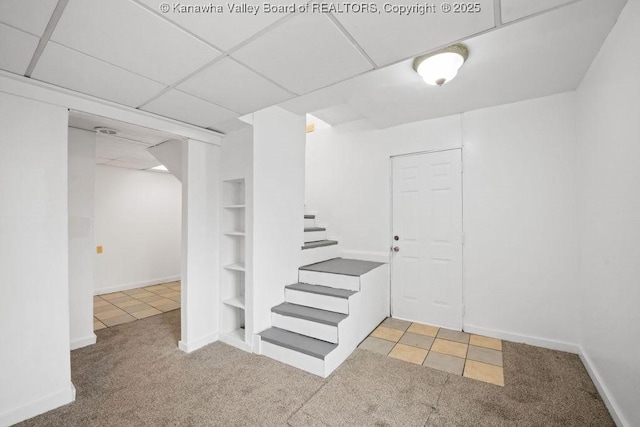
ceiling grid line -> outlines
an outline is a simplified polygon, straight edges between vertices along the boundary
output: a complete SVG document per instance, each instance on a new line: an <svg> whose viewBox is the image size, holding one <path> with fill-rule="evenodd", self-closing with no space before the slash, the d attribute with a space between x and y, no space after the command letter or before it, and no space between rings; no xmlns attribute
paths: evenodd
<svg viewBox="0 0 640 427"><path fill-rule="evenodd" d="M224 52L224 49L221 48L206 40L200 36L187 29L181 25L176 22L169 19L163 14L138 0L129 0L133 3L148 11L154 15L183 32L187 35L194 38L219 52Z"/></svg>
<svg viewBox="0 0 640 427"><path fill-rule="evenodd" d="M51 16L44 32L40 39L37 47L28 66L24 76L30 78L44 50L60 19L69 0L59 0Z"/></svg>
<svg viewBox="0 0 640 427"><path fill-rule="evenodd" d="M221 52L219 56L195 70L168 86L162 91L136 107L138 109L142 109L143 107L157 99L171 90L180 90L176 87L227 57L257 75L273 84L291 95L295 96L299 95L259 72L253 68L232 57L231 54L256 39L271 31L296 16L298 12L290 13L244 40L226 51L219 48L212 44L207 42L198 36L153 10L149 7L140 3L136 0L131 0L160 17L169 24L174 26L188 34L204 42L215 49ZM232 111L238 114L242 114L230 108L222 106L208 100L189 94L188 94L219 107Z"/></svg>
<svg viewBox="0 0 640 427"><path fill-rule="evenodd" d="M332 13L326 13L326 15L329 19L337 28L339 30L369 63L373 68L374 70L380 67L376 63L367 53L357 41L349 32L338 20Z"/></svg>
<svg viewBox="0 0 640 427"><path fill-rule="evenodd" d="M52 43L73 51L79 54L108 65L118 69L158 84L163 86L167 86L167 84L140 73L113 63L100 58L92 54L84 52L60 42L56 41L49 41Z"/></svg>
<svg viewBox="0 0 640 427"><path fill-rule="evenodd" d="M502 15L501 8L502 0L495 0L493 1L494 15L494 27L497 28L501 27L503 23L502 22Z"/></svg>

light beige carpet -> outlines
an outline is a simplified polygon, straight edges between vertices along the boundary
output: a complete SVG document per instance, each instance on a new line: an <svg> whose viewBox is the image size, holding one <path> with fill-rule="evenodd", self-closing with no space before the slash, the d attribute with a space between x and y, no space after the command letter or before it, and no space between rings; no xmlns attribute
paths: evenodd
<svg viewBox="0 0 640 427"><path fill-rule="evenodd" d="M577 356L504 341L505 387L499 387L386 357L357 349L350 358L326 380L261 356L246 353L221 343L215 343L188 355L178 350L180 310L98 331L98 344L72 352L72 377L78 393L76 402L27 421L23 425L44 426L148 426L183 425L187 426L224 425L306 426L311 425L494 426L508 425L609 426L615 425Z"/></svg>

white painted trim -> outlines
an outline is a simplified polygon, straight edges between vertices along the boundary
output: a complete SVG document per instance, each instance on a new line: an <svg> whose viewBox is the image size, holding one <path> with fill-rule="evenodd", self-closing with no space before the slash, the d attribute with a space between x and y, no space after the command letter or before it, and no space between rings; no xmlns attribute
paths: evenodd
<svg viewBox="0 0 640 427"><path fill-rule="evenodd" d="M619 407L608 388L605 384L590 358L582 346L578 346L579 353L578 354L589 375L605 404L616 425L621 427L632 426L624 417Z"/></svg>
<svg viewBox="0 0 640 427"><path fill-rule="evenodd" d="M252 349L251 345L243 341L241 341L234 337L224 334L220 334L219 339L222 342L226 344L247 352L252 353Z"/></svg>
<svg viewBox="0 0 640 427"><path fill-rule="evenodd" d="M555 350L563 351L575 354L579 354L579 348L578 344L559 341L526 335L518 334L497 330L489 329L472 325L465 324L462 329L466 332L491 337L514 342L527 344L550 349Z"/></svg>
<svg viewBox="0 0 640 427"><path fill-rule="evenodd" d="M330 273L307 270L299 270L298 277L299 282L315 285L319 285L342 289L345 289L355 291L360 291L361 277Z"/></svg>
<svg viewBox="0 0 640 427"><path fill-rule="evenodd" d="M352 250L342 249L342 257L362 260L376 262L390 263L390 257L388 253L382 252L366 251Z"/></svg>
<svg viewBox="0 0 640 427"><path fill-rule="evenodd" d="M18 96L97 115L133 124L216 145L220 145L223 134L175 120L170 119L105 100L66 89L4 71L0 69L0 91Z"/></svg>
<svg viewBox="0 0 640 427"><path fill-rule="evenodd" d="M146 281L134 283L112 286L112 287L96 289L94 291L94 295L101 295L116 292L150 286L166 283L173 282L181 280L181 276L169 276L171 277L162 278Z"/></svg>
<svg viewBox="0 0 640 427"><path fill-rule="evenodd" d="M0 415L0 426L9 426L15 424L72 402L76 399L76 390L73 384L69 382L69 388L60 391L16 408Z"/></svg>
<svg viewBox="0 0 640 427"><path fill-rule="evenodd" d="M97 342L97 338L95 334L93 332L92 334L86 337L76 339L70 342L70 350L74 350L91 345L95 344Z"/></svg>
<svg viewBox="0 0 640 427"><path fill-rule="evenodd" d="M319 376L325 378L325 361L287 348L276 345L267 341L263 341L261 354L277 361Z"/></svg>
<svg viewBox="0 0 640 427"><path fill-rule="evenodd" d="M214 333L209 335L205 336L188 343L182 340L178 341L178 348L182 351L186 353L190 353L218 340L218 333Z"/></svg>

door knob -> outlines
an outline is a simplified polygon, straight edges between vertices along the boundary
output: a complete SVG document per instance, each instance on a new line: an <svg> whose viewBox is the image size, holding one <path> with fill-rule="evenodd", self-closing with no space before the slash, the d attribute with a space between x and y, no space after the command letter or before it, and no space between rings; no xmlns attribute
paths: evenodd
<svg viewBox="0 0 640 427"><path fill-rule="evenodd" d="M399 252L400 248L398 246L394 246L396 247L393 247L393 251L395 252Z"/></svg>
<svg viewBox="0 0 640 427"><path fill-rule="evenodd" d="M395 235L397 236L394 236L394 240L397 241L399 240L399 236Z"/></svg>

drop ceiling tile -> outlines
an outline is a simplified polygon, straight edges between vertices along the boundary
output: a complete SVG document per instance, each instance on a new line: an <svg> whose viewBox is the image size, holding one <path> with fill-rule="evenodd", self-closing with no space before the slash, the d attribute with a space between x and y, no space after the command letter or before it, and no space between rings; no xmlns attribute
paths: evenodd
<svg viewBox="0 0 640 427"><path fill-rule="evenodd" d="M34 36L5 25L0 24L0 60L0 69L22 75L25 73L38 44L39 39Z"/></svg>
<svg viewBox="0 0 640 427"><path fill-rule="evenodd" d="M393 3L383 0L376 0L379 14L347 13L335 15L338 20L354 38L378 66L384 66L434 49L469 36L494 27L493 0L479 0L481 12L477 13L443 13L440 6L443 2L431 2L435 7L435 13L401 15L396 13L386 13L384 7Z"/></svg>
<svg viewBox="0 0 640 427"><path fill-rule="evenodd" d="M159 162L151 163L143 163L135 162L123 161L116 159L117 160L112 160L105 164L109 165L107 166L112 166L132 169L143 170L156 166L160 163Z"/></svg>
<svg viewBox="0 0 640 427"><path fill-rule="evenodd" d="M227 51L285 16L289 13L283 13L275 12L265 13L263 7L264 0L252 0L234 3L238 5L244 4L261 7L257 14L233 12L228 8L235 2L216 2L212 4L223 7L223 12L195 13L183 13L172 7L181 4L168 2L164 0L138 0L154 11L161 13L163 17L174 22L217 47ZM272 0L267 3L274 5L297 5L305 3L305 0ZM159 6L164 3L169 3L171 7L169 12L162 13Z"/></svg>
<svg viewBox="0 0 640 427"><path fill-rule="evenodd" d="M0 0L0 21L16 28L40 37L44 32L58 0Z"/></svg>
<svg viewBox="0 0 640 427"><path fill-rule="evenodd" d="M147 157L131 156L127 156L127 155L119 157L115 160L134 164L147 165L152 164L150 165L155 165L159 163L151 154L147 153Z"/></svg>
<svg viewBox="0 0 640 427"><path fill-rule="evenodd" d="M115 137L107 137L98 135L96 139L96 156L100 158L115 159L124 156L128 156L140 158L148 160L154 159L152 155L147 151L147 147L130 141L125 141Z"/></svg>
<svg viewBox="0 0 640 427"><path fill-rule="evenodd" d="M198 126L203 127L211 127L215 128L215 124L229 120L239 116L236 113L180 91L176 90L171 90L142 107L143 110Z"/></svg>
<svg viewBox="0 0 640 427"><path fill-rule="evenodd" d="M32 75L36 79L79 92L118 103L134 107L138 106L163 90L166 86L145 78L55 43L49 41Z"/></svg>
<svg viewBox="0 0 640 427"><path fill-rule="evenodd" d="M227 121L216 124L214 130L225 134L243 129L250 126L249 124L239 119L240 118L236 118Z"/></svg>
<svg viewBox="0 0 640 427"><path fill-rule="evenodd" d="M539 0L535 1L527 0L501 0L501 18L503 23L507 23L540 12L565 4L572 2L574 0Z"/></svg>
<svg viewBox="0 0 640 427"><path fill-rule="evenodd" d="M372 69L369 63L333 23L325 15L308 13L299 15L291 19L233 53L233 57L299 95L334 83Z"/></svg>
<svg viewBox="0 0 640 427"><path fill-rule="evenodd" d="M219 56L219 52L174 26L138 4L125 0L70 0L51 38L54 41L154 80L167 84L172 84Z"/></svg>
<svg viewBox="0 0 640 427"><path fill-rule="evenodd" d="M247 68L228 58L226 58L209 67L177 87L179 89L185 92L199 97L242 114L256 111L265 107L273 105L292 97L293 95L255 73Z"/></svg>

